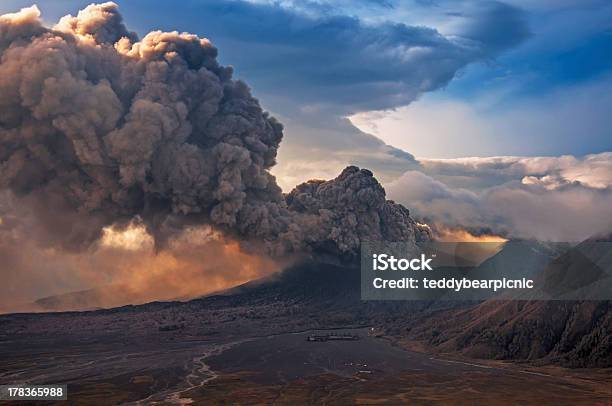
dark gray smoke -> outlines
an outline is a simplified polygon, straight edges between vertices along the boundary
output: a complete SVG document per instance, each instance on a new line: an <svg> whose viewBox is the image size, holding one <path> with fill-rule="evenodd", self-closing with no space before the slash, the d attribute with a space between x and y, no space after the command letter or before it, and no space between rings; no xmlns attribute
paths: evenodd
<svg viewBox="0 0 612 406"><path fill-rule="evenodd" d="M263 111L245 83L232 79L232 68L218 65L216 48L207 40L185 33L153 31L140 40L126 28L114 2L88 6L76 16L63 17L53 29L42 26L36 6L0 18L0 187L9 190L44 229L49 242L73 249L86 247L100 237L103 226L122 225L139 216L159 245L189 224L208 224L249 244L262 242L272 255L325 248L342 253L354 253L363 237L408 240L427 238L426 230L417 226L404 207L385 200L385 192L369 171L349 166L338 178L327 182L311 182L299 186L285 198L269 170L274 165L282 134L282 125Z"/></svg>

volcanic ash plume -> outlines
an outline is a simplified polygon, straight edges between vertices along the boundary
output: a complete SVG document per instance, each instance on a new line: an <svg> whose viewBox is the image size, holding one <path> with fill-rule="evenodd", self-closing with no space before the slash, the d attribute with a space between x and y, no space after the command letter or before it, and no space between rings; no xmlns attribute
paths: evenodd
<svg viewBox="0 0 612 406"><path fill-rule="evenodd" d="M270 254L281 254L322 248L341 253L355 252L364 237L411 241L428 237L426 229L417 227L404 207L385 200L385 192L369 171L349 166L339 177L329 182L313 181L299 186L285 198L270 172L282 137L282 125L263 111L245 83L232 79L232 68L218 65L217 50L209 41L187 33L153 31L140 40L123 23L115 3L91 5L74 16L65 16L53 29L43 26L36 6L0 17L0 187L11 192L43 231L35 235L46 243L72 249L87 247L100 238L105 227L125 225L139 217L160 247L172 237L191 225L208 225L247 245L263 243Z"/></svg>

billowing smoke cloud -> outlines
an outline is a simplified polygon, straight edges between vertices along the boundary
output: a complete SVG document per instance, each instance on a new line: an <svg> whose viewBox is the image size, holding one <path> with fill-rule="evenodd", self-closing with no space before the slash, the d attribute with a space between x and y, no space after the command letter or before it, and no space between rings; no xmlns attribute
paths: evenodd
<svg viewBox="0 0 612 406"><path fill-rule="evenodd" d="M217 50L209 41L190 34L174 32L151 32L140 40L125 27L114 2L88 6L76 16L63 17L53 29L42 26L36 6L0 18L0 187L11 191L25 215L35 217L38 238L55 247L60 242L65 248L81 249L100 239L104 227L126 225L138 217L160 248L190 225L206 224L247 245L263 243L269 253L278 255L323 248L338 253L356 253L360 240L366 237L408 241L428 237L409 217L406 208L385 200L385 192L369 171L349 166L338 178L327 182L312 182L299 186L285 199L269 170L273 165L282 136L282 125L263 111L244 83L232 79L232 69L217 64Z"/></svg>

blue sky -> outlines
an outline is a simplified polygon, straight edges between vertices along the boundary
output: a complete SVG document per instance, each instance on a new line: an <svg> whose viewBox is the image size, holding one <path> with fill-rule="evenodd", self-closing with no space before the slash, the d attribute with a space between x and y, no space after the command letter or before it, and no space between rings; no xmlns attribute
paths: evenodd
<svg viewBox="0 0 612 406"><path fill-rule="evenodd" d="M294 1L190 0L178 2L133 0L118 2L127 24L141 35L153 29L189 31L210 38L219 49L221 62L235 66L236 76L245 80L263 104L286 124L286 134L276 170L289 183L302 180L289 174L296 171L322 177L331 175L348 162L371 167L383 178L392 178L417 165L412 157L444 158L502 155L582 155L612 150L612 115L608 114L612 84L612 4L604 1L493 1L395 0L324 0ZM65 13L75 13L90 1L41 0L37 2L50 25ZM29 5L32 1L8 0L0 4L0 11L7 12Z"/></svg>
<svg viewBox="0 0 612 406"><path fill-rule="evenodd" d="M604 2L585 2L534 2L514 5L521 7L528 25L529 35L517 45L482 63L471 64L443 89L423 96L422 100L381 120L381 112L361 118L362 128L371 131L399 147L413 146L412 150L417 156L440 157L503 155L554 155L569 154L580 155L612 150L612 125L607 106L612 101L609 95L612 83L612 4ZM414 132L434 134L435 143L426 143Z"/></svg>

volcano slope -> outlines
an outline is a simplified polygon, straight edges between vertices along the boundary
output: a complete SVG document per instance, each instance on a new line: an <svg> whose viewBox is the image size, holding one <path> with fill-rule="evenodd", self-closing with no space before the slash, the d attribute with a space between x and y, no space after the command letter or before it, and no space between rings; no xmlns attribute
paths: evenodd
<svg viewBox="0 0 612 406"><path fill-rule="evenodd" d="M612 306L609 300L516 300L490 300L460 309L447 309L433 313L404 325L397 337L409 347L417 342L433 351L460 354L473 358L526 361L541 364L552 363L569 367L595 368L612 366ZM610 239L588 240L557 256L558 252L543 250L540 243L524 242L521 247L513 244L511 253L501 251L480 266L489 270L492 264L499 266L515 266L511 258L526 258L525 263L535 264L533 272L542 283L543 289L552 289L561 293L602 278L609 278L612 274L612 251L610 247Z"/></svg>

